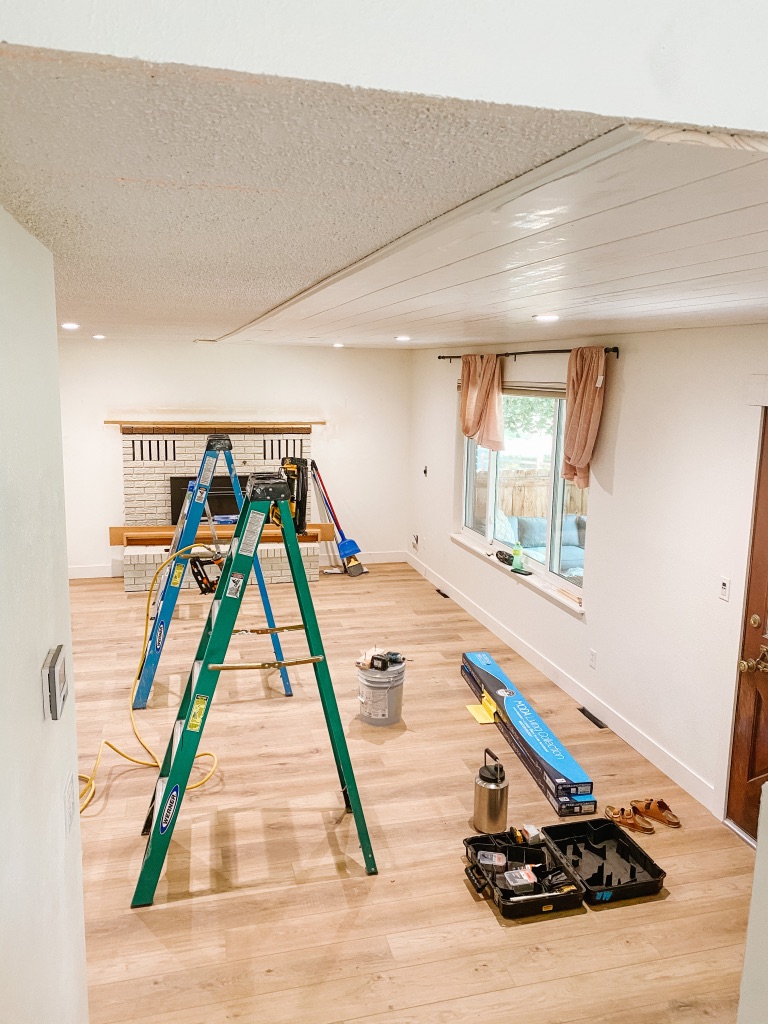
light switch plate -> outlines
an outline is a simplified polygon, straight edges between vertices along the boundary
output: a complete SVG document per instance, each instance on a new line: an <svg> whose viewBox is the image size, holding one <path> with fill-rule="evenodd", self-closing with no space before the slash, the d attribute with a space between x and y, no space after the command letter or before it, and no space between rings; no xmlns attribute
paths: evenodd
<svg viewBox="0 0 768 1024"><path fill-rule="evenodd" d="M730 598L730 589L731 579L722 577L720 580L720 584L719 595L721 600L728 602Z"/></svg>
<svg viewBox="0 0 768 1024"><path fill-rule="evenodd" d="M63 645L59 645L49 651L41 671L44 713L45 717L54 720L60 720L68 694L68 684L66 666L66 660Z"/></svg>

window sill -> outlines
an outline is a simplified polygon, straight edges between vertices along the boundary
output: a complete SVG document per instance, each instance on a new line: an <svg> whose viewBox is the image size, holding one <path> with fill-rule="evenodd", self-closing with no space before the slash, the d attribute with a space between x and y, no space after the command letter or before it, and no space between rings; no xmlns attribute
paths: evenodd
<svg viewBox="0 0 768 1024"><path fill-rule="evenodd" d="M485 545L471 541L463 534L454 533L450 535L451 541L482 560L516 583L538 592L554 603L564 608L577 617L583 617L584 609L578 597L572 597L566 592L535 573L530 576L523 576L512 572L496 558L494 550Z"/></svg>

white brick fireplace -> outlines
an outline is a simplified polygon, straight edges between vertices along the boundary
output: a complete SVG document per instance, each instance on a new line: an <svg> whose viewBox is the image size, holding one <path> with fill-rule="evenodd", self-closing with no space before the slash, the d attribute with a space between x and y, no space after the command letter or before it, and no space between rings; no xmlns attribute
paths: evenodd
<svg viewBox="0 0 768 1024"><path fill-rule="evenodd" d="M121 424L124 497L124 527L171 526L171 477L194 479L198 472L208 433L227 433L231 437L233 458L239 475L278 469L282 458L288 456L311 459L311 426L304 424L238 424L235 430L231 424ZM167 545L126 545L123 558L125 591L146 591L159 564L167 554ZM264 543L260 545L259 558L267 582L289 582L290 573L282 544ZM300 543L308 579L317 580L319 571L319 543ZM216 478L229 481L223 455L217 467ZM190 573L186 573L184 587L195 587Z"/></svg>

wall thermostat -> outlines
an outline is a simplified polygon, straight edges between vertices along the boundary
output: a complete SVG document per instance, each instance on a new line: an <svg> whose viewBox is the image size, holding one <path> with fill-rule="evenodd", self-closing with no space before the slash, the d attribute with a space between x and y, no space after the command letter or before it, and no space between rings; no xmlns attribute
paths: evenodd
<svg viewBox="0 0 768 1024"><path fill-rule="evenodd" d="M42 671L43 697L46 716L54 720L60 719L68 693L68 682L66 672L66 664L63 645L50 650L44 664Z"/></svg>

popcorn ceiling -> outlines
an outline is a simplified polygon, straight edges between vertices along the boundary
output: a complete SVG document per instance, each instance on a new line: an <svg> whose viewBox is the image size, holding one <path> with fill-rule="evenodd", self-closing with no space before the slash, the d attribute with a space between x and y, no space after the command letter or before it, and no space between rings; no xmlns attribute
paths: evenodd
<svg viewBox="0 0 768 1024"><path fill-rule="evenodd" d="M427 221L619 125L619 120L593 115L352 88L338 85L5 45L0 45L0 204L54 253L59 319L74 318L89 334L102 333L111 341L151 337L174 339L212 338L228 332Z"/></svg>

